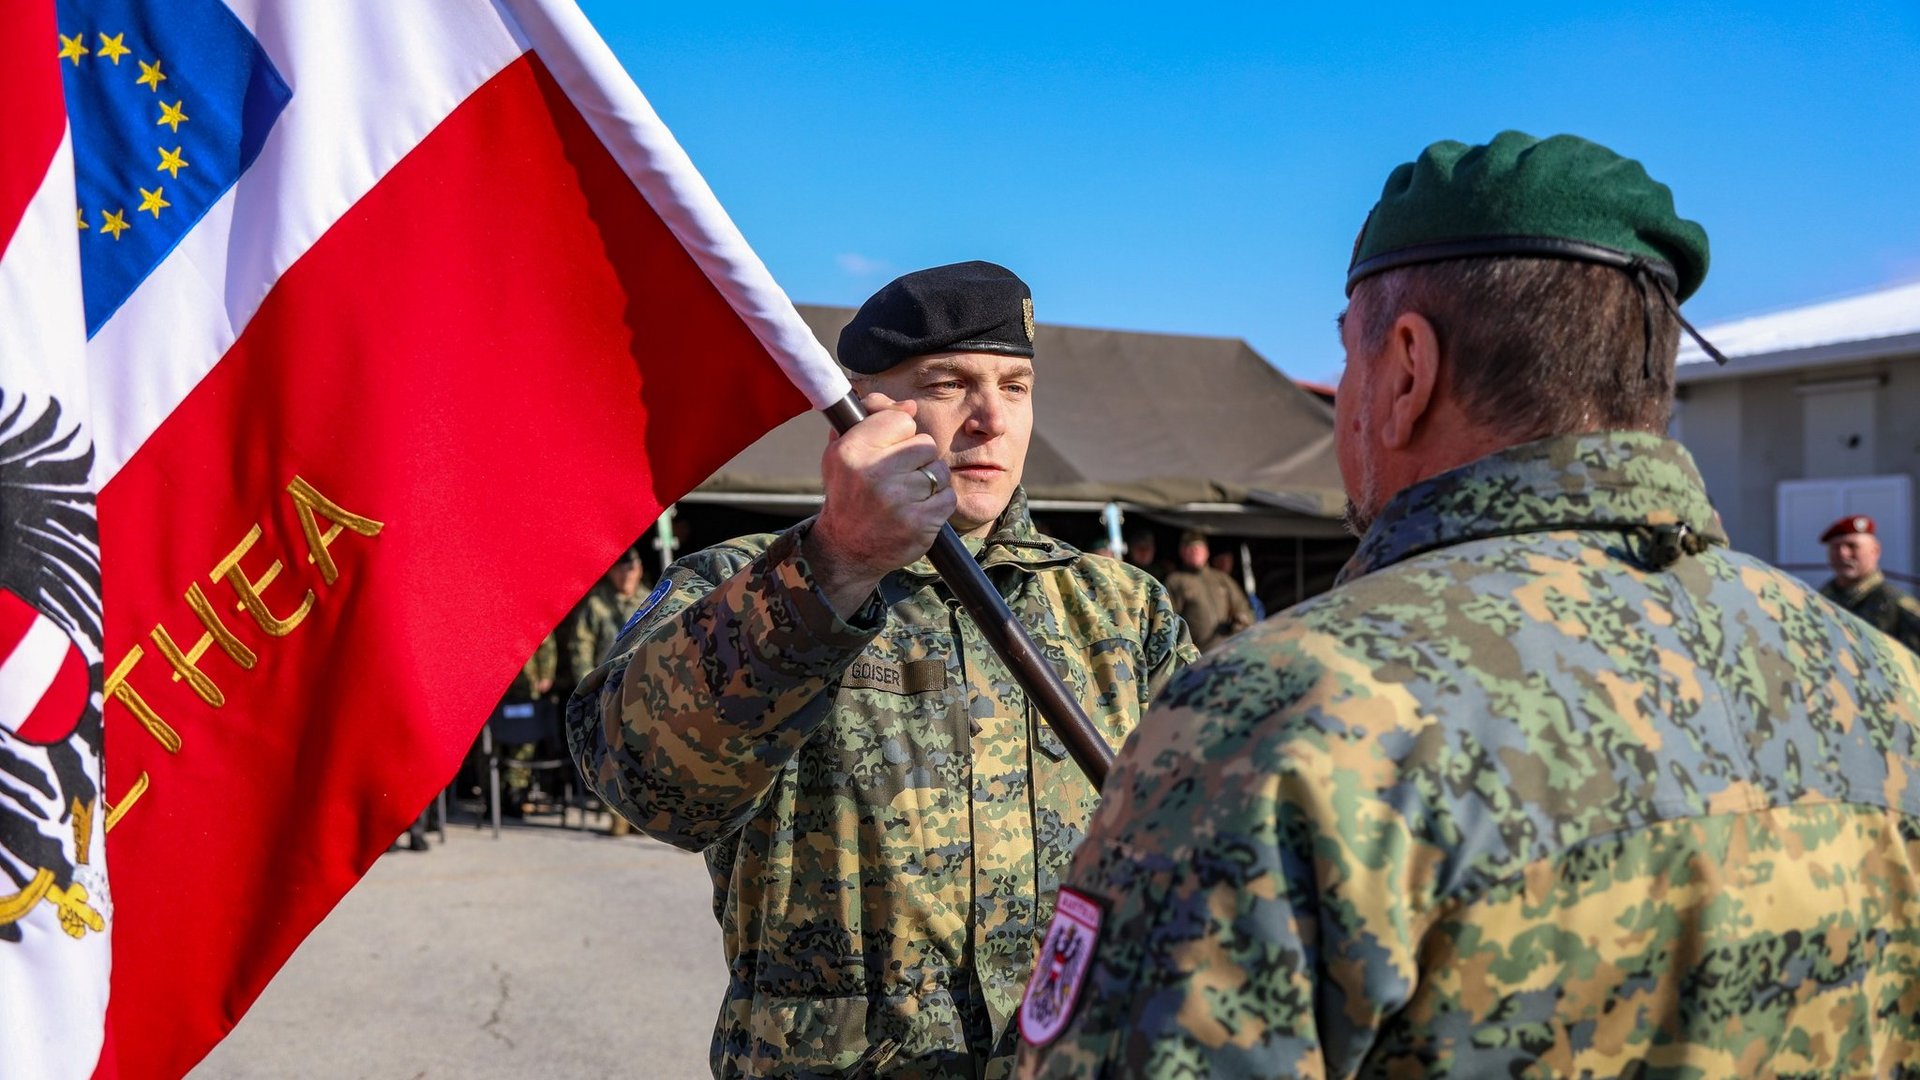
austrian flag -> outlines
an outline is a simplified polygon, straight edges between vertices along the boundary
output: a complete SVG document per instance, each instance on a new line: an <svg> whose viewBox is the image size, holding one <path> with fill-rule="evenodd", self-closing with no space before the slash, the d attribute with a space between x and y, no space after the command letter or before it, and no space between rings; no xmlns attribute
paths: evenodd
<svg viewBox="0 0 1920 1080"><path fill-rule="evenodd" d="M845 395L844 381L605 45L567 0L0 0L7 27L0 85L14 109L40 106L0 163L0 639L0 961L0 1076L179 1077L237 1022L284 959L451 775L498 696L548 629L663 508L776 423Z"/></svg>

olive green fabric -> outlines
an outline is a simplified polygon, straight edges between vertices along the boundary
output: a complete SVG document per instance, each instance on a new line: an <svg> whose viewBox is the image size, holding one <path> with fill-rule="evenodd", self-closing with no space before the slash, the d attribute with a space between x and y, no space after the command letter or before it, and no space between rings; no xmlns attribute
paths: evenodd
<svg viewBox="0 0 1920 1080"><path fill-rule="evenodd" d="M1543 140L1517 131L1504 131L1484 146L1440 140L1391 173L1355 244L1347 285L1348 291L1362 278L1400 266L1451 258L1503 255L1563 257L1625 265L1634 257L1650 261L1653 272L1671 276L1678 301L1691 297L1705 278L1709 261L1707 234L1699 224L1677 216L1670 188L1652 179L1640 163L1578 136L1558 135Z"/></svg>
<svg viewBox="0 0 1920 1080"><path fill-rule="evenodd" d="M603 578L582 600L568 620L565 633L570 663L577 678L583 677L608 658L621 631L646 599L650 588L643 578L632 594L622 596L610 582Z"/></svg>
<svg viewBox="0 0 1920 1080"><path fill-rule="evenodd" d="M707 855L730 983L712 1042L714 1077L875 1077L887 1080L1005 1080L1017 1037L1011 1019L1052 907L1054 890L1099 796L926 559L889 574L865 608L843 619L819 589L801 549L812 518L780 534L743 537L676 560L661 591L569 702L568 747L591 789L648 836ZM1154 693L1197 654L1163 587L1124 562L1085 554L1035 530L1018 492L976 557L1102 735L1116 747L1131 733Z"/></svg>
<svg viewBox="0 0 1920 1080"><path fill-rule="evenodd" d="M1920 603L1886 581L1884 575L1877 571L1850 587L1843 586L1831 579L1820 588L1821 594L1916 653L1920 653Z"/></svg>

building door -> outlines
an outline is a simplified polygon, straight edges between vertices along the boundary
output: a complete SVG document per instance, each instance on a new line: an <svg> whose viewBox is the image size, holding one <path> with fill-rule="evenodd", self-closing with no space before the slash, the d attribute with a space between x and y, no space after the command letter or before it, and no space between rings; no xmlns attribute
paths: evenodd
<svg viewBox="0 0 1920 1080"><path fill-rule="evenodd" d="M1777 487L1776 564L1817 586L1831 576L1826 567L1826 549L1817 539L1828 524L1844 516L1863 515L1874 518L1883 550L1882 569L1895 574L1913 576L1915 568L1911 508L1911 478L1905 475L1878 476L1786 481Z"/></svg>

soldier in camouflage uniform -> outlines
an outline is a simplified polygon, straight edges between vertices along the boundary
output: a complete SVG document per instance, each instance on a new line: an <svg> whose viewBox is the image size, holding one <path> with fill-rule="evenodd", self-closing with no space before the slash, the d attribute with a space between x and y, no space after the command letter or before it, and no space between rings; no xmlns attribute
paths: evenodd
<svg viewBox="0 0 1920 1080"><path fill-rule="evenodd" d="M1920 603L1888 582L1880 568L1881 548L1873 518L1857 514L1837 520L1822 533L1820 541L1828 546L1829 564L1835 576L1820 589L1821 594L1914 651L1920 653Z"/></svg>
<svg viewBox="0 0 1920 1080"><path fill-rule="evenodd" d="M548 692L554 682L558 658L558 647L554 634L548 633L510 685L502 700L502 705L535 701ZM503 773L502 811L508 816L518 818L524 816L524 807L532 786L531 771L523 766L508 766ZM531 761L539 757L539 743L516 743L503 747L503 756L512 761Z"/></svg>
<svg viewBox="0 0 1920 1080"><path fill-rule="evenodd" d="M1174 608L1187 624L1197 649L1205 652L1217 643L1253 625L1253 613L1244 590L1230 575L1210 565L1206 535L1189 530L1181 535L1179 551L1180 566L1161 576Z"/></svg>
<svg viewBox="0 0 1920 1080"><path fill-rule="evenodd" d="M870 299L840 338L840 360L853 371L873 415L831 443L822 462L826 500L821 514L778 535L748 536L686 557L672 565L611 661L584 682L569 708L569 744L591 786L646 834L707 855L731 979L712 1043L714 1076L1006 1077L1012 1069L1012 1018L1061 871L1098 797L924 556L940 524L950 520L1106 738L1117 747L1136 725L1150 697L1194 651L1161 586L1140 570L1087 555L1035 531L1018 484L1032 427L1032 306L1024 283L997 265L970 263L907 274Z"/></svg>
<svg viewBox="0 0 1920 1080"><path fill-rule="evenodd" d="M1337 448L1361 543L1335 589L1252 629L1174 680L1121 756L1068 880L1021 1013L1023 1077L1920 1075L1920 670L1913 656L1779 570L1729 550L1689 454L1665 437L1682 301L1705 276L1706 239L1637 164L1567 135L1540 141L1508 131L1480 148L1440 142L1392 175L1356 246L1342 331L1348 363L1336 401Z"/></svg>
<svg viewBox="0 0 1920 1080"><path fill-rule="evenodd" d="M645 599L647 591L638 545L627 549L575 609L570 619L566 634L572 670L582 677L609 658L619 634Z"/></svg>
<svg viewBox="0 0 1920 1080"><path fill-rule="evenodd" d="M647 596L638 544L627 549L580 603L569 618L564 635L568 644L568 663L577 681L610 657L620 633ZM617 813L613 813L607 833L613 836L626 836L631 830L631 824Z"/></svg>

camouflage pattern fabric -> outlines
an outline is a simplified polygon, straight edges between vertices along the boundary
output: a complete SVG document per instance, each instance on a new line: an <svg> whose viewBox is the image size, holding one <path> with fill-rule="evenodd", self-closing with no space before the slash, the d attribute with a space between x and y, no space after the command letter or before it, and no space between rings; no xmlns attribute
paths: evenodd
<svg viewBox="0 0 1920 1080"><path fill-rule="evenodd" d="M874 600L842 620L814 583L799 548L810 521L777 536L751 536L687 556L668 570L668 589L571 700L567 726L571 750L591 788L649 835L707 856L731 980L712 1043L714 1076L1004 1077L1010 1074L1016 1033L1010 1023L1060 876L1098 797L925 559L886 578ZM1117 561L1088 556L1034 531L1019 493L976 556L1106 738L1117 747L1135 727L1151 696L1194 652L1159 583Z"/></svg>
<svg viewBox="0 0 1920 1080"><path fill-rule="evenodd" d="M622 630L648 596L649 587L643 579L634 594L622 596L604 577L576 607L566 631L571 669L576 678L581 678L608 659Z"/></svg>
<svg viewBox="0 0 1920 1080"><path fill-rule="evenodd" d="M1067 1028L1047 1047L1022 1047L1022 1077L1920 1075L1920 670L1914 657L1778 570L1727 549L1690 457L1676 444L1646 434L1553 438L1502 452L1410 488L1390 500L1333 591L1268 620L1174 680L1122 755L1067 881L1106 905L1100 940Z"/></svg>
<svg viewBox="0 0 1920 1080"><path fill-rule="evenodd" d="M509 687L506 697L512 700L526 700L534 696L534 688L543 683L550 684L555 676L558 658L558 647L554 634L548 634L542 640Z"/></svg>
<svg viewBox="0 0 1920 1080"><path fill-rule="evenodd" d="M1188 625L1197 648L1203 652L1224 639L1251 626L1254 620L1250 604L1241 586L1229 575L1208 565L1194 569L1183 567L1171 571L1163 577L1173 607Z"/></svg>
<svg viewBox="0 0 1920 1080"><path fill-rule="evenodd" d="M535 686L552 683L557 668L558 648L555 636L550 633L544 638L512 682L503 700L511 702L523 702L533 699ZM515 806L522 802L532 783L532 772L525 767L510 766L502 772L506 802ZM505 748L505 758L520 762L536 760L540 746L536 743L518 743Z"/></svg>
<svg viewBox="0 0 1920 1080"><path fill-rule="evenodd" d="M1821 594L1901 643L1914 652L1920 653L1920 603L1888 582L1882 573L1876 571L1850 589L1839 586L1837 582L1830 581L1821 587Z"/></svg>

